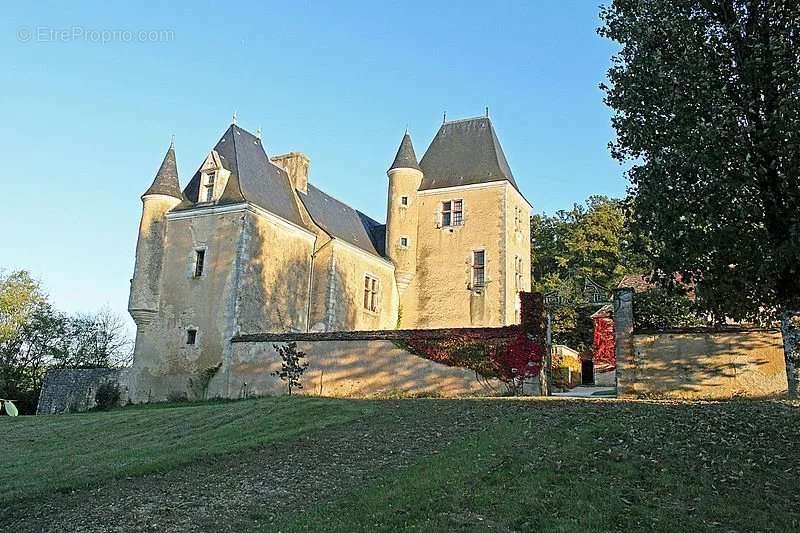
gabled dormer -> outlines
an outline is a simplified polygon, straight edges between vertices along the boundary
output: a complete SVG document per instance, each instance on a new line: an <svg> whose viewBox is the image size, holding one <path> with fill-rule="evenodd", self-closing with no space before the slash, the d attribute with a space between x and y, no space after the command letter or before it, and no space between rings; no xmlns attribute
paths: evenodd
<svg viewBox="0 0 800 533"><path fill-rule="evenodd" d="M201 166L200 171L200 183L198 197L198 204L206 204L215 203L220 197L225 189L230 176L230 172L224 168L220 156L216 150L212 150L207 157Z"/></svg>

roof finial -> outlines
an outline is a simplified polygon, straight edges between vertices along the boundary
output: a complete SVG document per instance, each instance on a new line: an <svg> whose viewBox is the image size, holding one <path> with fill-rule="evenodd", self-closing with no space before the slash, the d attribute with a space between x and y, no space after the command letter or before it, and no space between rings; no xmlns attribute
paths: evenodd
<svg viewBox="0 0 800 533"><path fill-rule="evenodd" d="M235 110L233 113L232 120L232 124L235 125L237 124L237 114Z"/></svg>
<svg viewBox="0 0 800 533"><path fill-rule="evenodd" d="M487 105L485 109L485 114L486 118L489 118L489 108Z"/></svg>
<svg viewBox="0 0 800 533"><path fill-rule="evenodd" d="M260 141L262 137L262 130L260 126L259 126L256 132L256 136Z"/></svg>
<svg viewBox="0 0 800 533"><path fill-rule="evenodd" d="M173 134L171 135L171 139L170 148L173 149L174 149L175 138L175 134Z"/></svg>
<svg viewBox="0 0 800 533"><path fill-rule="evenodd" d="M405 128L405 131L404 135L408 135L408 123Z"/></svg>
<svg viewBox="0 0 800 533"><path fill-rule="evenodd" d="M444 111L443 114L443 124L446 123L446 111Z"/></svg>

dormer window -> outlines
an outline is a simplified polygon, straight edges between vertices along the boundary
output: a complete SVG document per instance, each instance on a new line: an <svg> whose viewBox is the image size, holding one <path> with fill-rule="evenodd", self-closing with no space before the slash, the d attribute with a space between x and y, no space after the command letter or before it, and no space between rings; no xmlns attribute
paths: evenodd
<svg viewBox="0 0 800 533"><path fill-rule="evenodd" d="M204 185L202 193L202 201L207 202L212 202L214 199L214 187L216 175L215 171L204 174Z"/></svg>

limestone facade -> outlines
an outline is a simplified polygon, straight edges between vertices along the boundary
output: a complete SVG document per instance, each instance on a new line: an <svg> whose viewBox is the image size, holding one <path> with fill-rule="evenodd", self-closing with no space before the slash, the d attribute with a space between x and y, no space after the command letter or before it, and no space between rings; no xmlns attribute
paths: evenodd
<svg viewBox="0 0 800 533"><path fill-rule="evenodd" d="M407 133L388 173L387 224L381 224L316 188L309 178L310 159L297 151L269 159L258 137L232 124L185 187L180 189L174 147L169 149L150 189L142 196L143 206L129 309L137 325L134 366L128 376L131 400L159 399L184 388L187 378L205 369L219 367L218 395L236 396L229 388L238 382L232 337L249 333L405 329L510 325L519 322L518 292L530 290L530 206L518 189L488 117L444 124L420 163Z"/></svg>

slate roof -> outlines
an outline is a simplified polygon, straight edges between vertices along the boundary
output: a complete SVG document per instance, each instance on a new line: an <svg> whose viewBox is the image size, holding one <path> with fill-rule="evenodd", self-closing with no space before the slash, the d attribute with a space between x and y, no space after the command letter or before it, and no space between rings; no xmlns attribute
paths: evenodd
<svg viewBox="0 0 800 533"><path fill-rule="evenodd" d="M491 122L487 116L443 123L420 162L420 166L424 174L420 190L426 190L507 180L515 189L519 190Z"/></svg>
<svg viewBox="0 0 800 533"><path fill-rule="evenodd" d="M217 202L218 205L233 204L247 201L299 226L304 227L289 179L285 171L270 161L259 138L236 125L232 124L213 148L219 154L223 167L231 173L225 189ZM175 209L179 210L193 208L198 201L201 173L199 168L183 192L187 199Z"/></svg>
<svg viewBox="0 0 800 533"><path fill-rule="evenodd" d="M421 170L414 150L410 135L406 132L399 147L395 158L389 170L400 168L409 168L419 170Z"/></svg>
<svg viewBox="0 0 800 533"><path fill-rule="evenodd" d="M142 196L151 195L165 195L174 197L180 199L184 199L180 189L174 146L175 145L171 143L152 184Z"/></svg>
<svg viewBox="0 0 800 533"><path fill-rule="evenodd" d="M332 236L345 241L367 252L380 257L384 257L385 241L385 226L327 194L309 183L307 194L299 194L301 200L316 224Z"/></svg>

